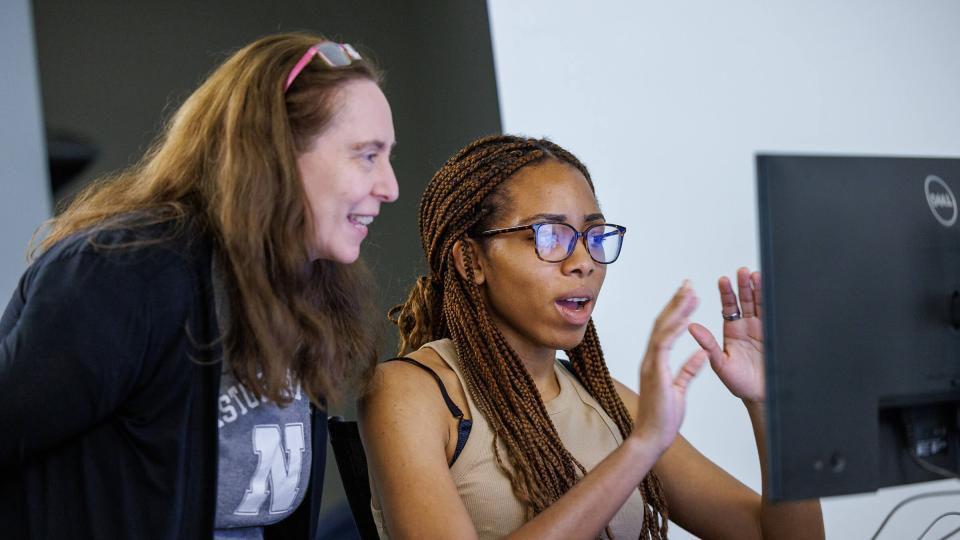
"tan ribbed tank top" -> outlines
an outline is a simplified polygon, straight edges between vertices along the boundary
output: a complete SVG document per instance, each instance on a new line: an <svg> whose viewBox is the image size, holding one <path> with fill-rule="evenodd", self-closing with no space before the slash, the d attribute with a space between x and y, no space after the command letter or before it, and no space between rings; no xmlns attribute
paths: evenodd
<svg viewBox="0 0 960 540"><path fill-rule="evenodd" d="M469 392L465 391L473 424L469 437L463 450L450 469L456 487L481 540L498 539L517 529L525 522L523 506L513 493L509 479L497 466L493 450L493 434L486 420L477 408ZM589 471L621 444L623 440L615 423L572 374L557 361L554 366L561 392L553 399L545 403L547 411L568 451ZM640 493L635 490L610 522L611 531L617 540L639 538L643 515L643 502ZM467 388L457 360L457 354L452 340L444 339L423 345L434 350L457 375L463 388ZM372 511L381 539L389 538L384 526L383 514L373 499ZM506 447L499 441L500 456L506 456Z"/></svg>

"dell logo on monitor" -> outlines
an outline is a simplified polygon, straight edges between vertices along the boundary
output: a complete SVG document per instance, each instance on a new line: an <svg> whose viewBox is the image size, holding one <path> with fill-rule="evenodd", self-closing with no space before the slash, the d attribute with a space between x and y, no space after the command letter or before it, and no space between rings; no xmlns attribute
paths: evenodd
<svg viewBox="0 0 960 540"><path fill-rule="evenodd" d="M940 178L934 175L928 175L925 181L924 186L926 198L930 208L934 216L943 226L948 227L952 226L956 222L958 215L958 211L956 199L948 185Z"/></svg>

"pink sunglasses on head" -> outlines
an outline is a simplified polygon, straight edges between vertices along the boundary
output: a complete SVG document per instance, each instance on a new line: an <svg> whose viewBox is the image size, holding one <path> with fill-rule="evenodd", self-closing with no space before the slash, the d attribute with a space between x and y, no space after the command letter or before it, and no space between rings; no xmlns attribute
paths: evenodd
<svg viewBox="0 0 960 540"><path fill-rule="evenodd" d="M350 66L353 62L363 60L359 53L349 44L345 43L338 43L330 41L324 41L309 48L293 68L287 78L284 88L284 93L288 90L296 78L303 70L310 61L316 56L323 60L327 66L333 68Z"/></svg>

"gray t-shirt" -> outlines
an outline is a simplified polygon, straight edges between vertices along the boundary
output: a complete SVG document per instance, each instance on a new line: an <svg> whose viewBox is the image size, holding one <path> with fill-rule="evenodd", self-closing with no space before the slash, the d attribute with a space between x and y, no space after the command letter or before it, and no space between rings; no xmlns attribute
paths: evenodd
<svg viewBox="0 0 960 540"><path fill-rule="evenodd" d="M219 466L215 539L233 538L262 539L262 527L281 520L293 512L303 499L310 476L311 460L311 449L309 400L298 389L291 404L282 408L264 399L258 400L227 372L222 375L219 402Z"/></svg>
<svg viewBox="0 0 960 540"><path fill-rule="evenodd" d="M292 402L284 408L266 399L258 399L235 379L227 367L229 362L224 357L218 402L219 411L218 424L219 448L217 506L214 528L214 539L262 539L264 526L280 521L292 513L303 500L310 477L312 453L309 399L302 395L298 384L295 389ZM212 270L218 318L222 329L229 315L226 305L222 278L215 257Z"/></svg>

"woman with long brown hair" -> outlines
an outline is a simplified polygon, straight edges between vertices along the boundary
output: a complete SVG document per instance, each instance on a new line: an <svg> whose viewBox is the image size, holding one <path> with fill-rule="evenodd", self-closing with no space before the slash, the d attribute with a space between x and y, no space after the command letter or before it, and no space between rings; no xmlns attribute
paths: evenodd
<svg viewBox="0 0 960 540"><path fill-rule="evenodd" d="M0 321L0 519L7 537L22 538L315 538L325 458L326 404L365 383L376 364L376 334L368 273L358 260L360 245L381 204L395 200L399 189L388 157L395 141L391 110L379 86L378 70L350 46L305 33L262 37L227 58L178 109L139 164L89 188L53 223Z"/></svg>
<svg viewBox="0 0 960 540"><path fill-rule="evenodd" d="M718 282L725 318L722 348L704 326L688 323L698 299L686 281L662 311L652 331L640 369L639 394L610 377L591 317L608 265L617 259L627 228L607 222L599 207L588 170L573 155L549 141L496 135L473 142L448 161L431 180L419 204L419 227L430 273L417 281L406 302L391 313L400 330L402 358L381 364L361 407L361 430L371 473L374 517L384 538L534 538L539 539L666 538L669 519L704 538L823 538L823 528L818 501L773 505L705 458L677 433L684 413L686 387L707 359L729 390L744 401L763 453L763 385L759 274L738 271L739 302L729 279ZM675 377L670 371L667 359L674 340L688 328L704 349L689 358ZM570 364L556 361L557 350L565 350Z"/></svg>

